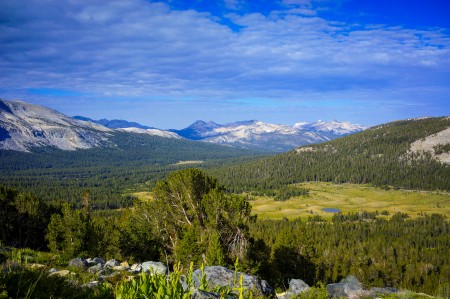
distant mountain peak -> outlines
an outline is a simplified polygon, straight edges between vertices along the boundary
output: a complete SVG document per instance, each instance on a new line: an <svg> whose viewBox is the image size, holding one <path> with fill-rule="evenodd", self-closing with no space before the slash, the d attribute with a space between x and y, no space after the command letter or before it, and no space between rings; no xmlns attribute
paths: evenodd
<svg viewBox="0 0 450 299"><path fill-rule="evenodd" d="M89 121L107 127L111 129L120 129L129 128L150 129L155 129L155 128L143 125L140 124L135 122L131 122L124 120L117 119L109 120L104 118L99 120L94 120L86 117L80 116L73 116L73 118L78 120Z"/></svg>
<svg viewBox="0 0 450 299"><path fill-rule="evenodd" d="M186 128L215 128L220 126L222 126L212 121L204 122L206 121L201 120L197 120L189 126Z"/></svg>
<svg viewBox="0 0 450 299"><path fill-rule="evenodd" d="M257 120L245 120L243 121L239 121L225 124L224 126L230 127L231 126L235 126L233 127L240 126L244 126L253 125L259 123L263 123Z"/></svg>
<svg viewBox="0 0 450 299"><path fill-rule="evenodd" d="M350 134L364 130L368 128L368 127L356 124L353 124L347 121L340 121L334 120L326 122L327 121L320 120L310 123L305 122L301 122L294 124L294 127L300 129L300 130L311 131L327 133L331 133L339 135L345 135Z"/></svg>
<svg viewBox="0 0 450 299"><path fill-rule="evenodd" d="M314 123L300 122L292 126L277 124L271 124L256 120L248 120L229 123L222 125L211 121L207 122L198 120L183 130L170 130L188 139L197 140L246 148L256 148L271 151L287 151L301 145L322 142L337 138L347 134L355 133L364 129L365 127L345 122L334 121L328 122L320 120Z"/></svg>

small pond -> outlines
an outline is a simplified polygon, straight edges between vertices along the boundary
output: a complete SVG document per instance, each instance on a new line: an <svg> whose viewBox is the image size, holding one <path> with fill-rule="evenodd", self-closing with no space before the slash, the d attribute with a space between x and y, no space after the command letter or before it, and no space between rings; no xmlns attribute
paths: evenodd
<svg viewBox="0 0 450 299"><path fill-rule="evenodd" d="M334 208L322 208L322 211L326 212L335 213L340 213L341 211L340 209Z"/></svg>

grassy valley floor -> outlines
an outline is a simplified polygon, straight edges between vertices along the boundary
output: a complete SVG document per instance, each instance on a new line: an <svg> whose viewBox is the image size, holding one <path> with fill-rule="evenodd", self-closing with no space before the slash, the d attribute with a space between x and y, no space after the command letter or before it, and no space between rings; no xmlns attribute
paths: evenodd
<svg viewBox="0 0 450 299"><path fill-rule="evenodd" d="M309 196L303 196L297 197L284 201L276 201L271 197L261 197L257 196L255 200L251 202L253 213L258 215L259 219L280 219L285 217L289 219L301 218L306 219L314 214L328 220L332 218L334 213L330 212L326 212L321 209L328 208L338 209L344 214L362 211L374 212L378 211L380 214L384 211L388 212L387 218L398 212L406 213L413 218L418 216L422 213L432 214L433 213L442 214L450 218L450 193L442 192L407 190L396 190L392 189L388 190L368 185L348 184L338 184L319 182L308 182L294 185L299 187L309 189Z"/></svg>

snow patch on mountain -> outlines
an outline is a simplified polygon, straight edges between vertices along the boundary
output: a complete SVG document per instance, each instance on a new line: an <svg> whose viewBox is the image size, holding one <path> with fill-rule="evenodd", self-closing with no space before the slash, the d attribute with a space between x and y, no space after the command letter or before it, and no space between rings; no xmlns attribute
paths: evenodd
<svg viewBox="0 0 450 299"><path fill-rule="evenodd" d="M365 126L349 123L351 122L341 122L333 120L334 121L327 122L320 120L316 122L310 123L301 122L294 124L294 128L301 130L310 131L314 131L330 133L341 135L351 134L357 132L367 129L367 127Z"/></svg>
<svg viewBox="0 0 450 299"><path fill-rule="evenodd" d="M326 122L320 121L313 123L299 122L292 126L279 124L270 124L255 120L249 120L230 123L222 125L212 122L197 121L188 127L182 130L171 130L186 138L203 141L246 148L256 148L269 151L287 151L303 145L327 141L349 134L355 133L366 128L366 127L345 122L336 122L338 121Z"/></svg>
<svg viewBox="0 0 450 299"><path fill-rule="evenodd" d="M254 138L259 135L266 134L274 134L291 135L296 134L297 130L289 126L283 125L268 124L259 121L255 121L248 125L226 126L218 127L208 134L217 137L208 138L208 141L214 142L214 140L227 140L227 142L235 142L241 140L250 140Z"/></svg>
<svg viewBox="0 0 450 299"><path fill-rule="evenodd" d="M179 139L183 138L177 134L176 133L158 129L144 129L133 127L129 128L124 128L116 129L117 131L121 131L134 133L151 135L169 138L174 138Z"/></svg>

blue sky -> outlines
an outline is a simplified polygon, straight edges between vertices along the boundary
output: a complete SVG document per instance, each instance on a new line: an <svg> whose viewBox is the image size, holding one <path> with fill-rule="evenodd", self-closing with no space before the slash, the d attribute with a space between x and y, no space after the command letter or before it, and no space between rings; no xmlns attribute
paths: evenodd
<svg viewBox="0 0 450 299"><path fill-rule="evenodd" d="M450 1L384 0L370 1L348 0L223 0L163 1L59 0L33 1L1 0L0 5L0 98L17 99L50 107L69 115L80 115L94 118L125 119L160 128L182 128L199 119L222 123L251 119L273 123L292 124L296 122L334 119L369 125L415 117L450 115Z"/></svg>

